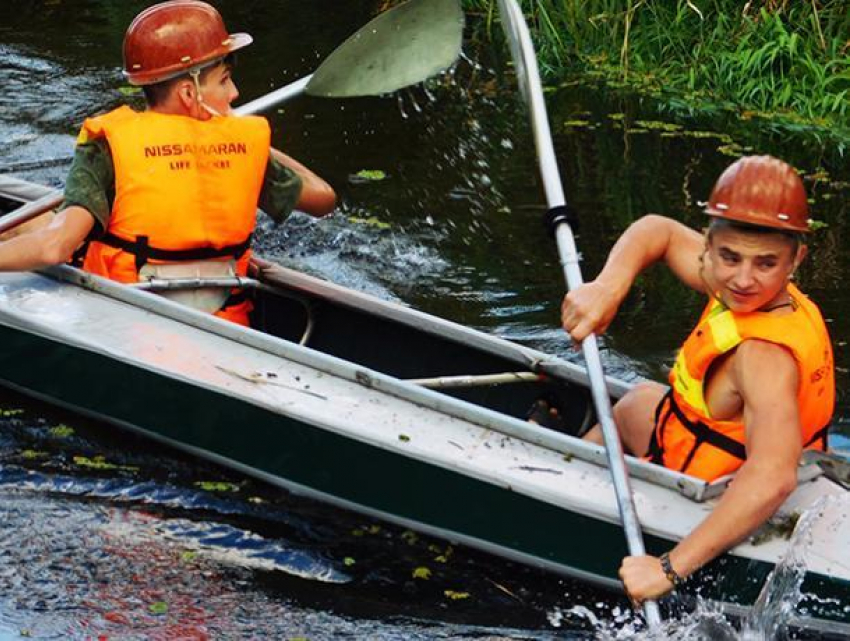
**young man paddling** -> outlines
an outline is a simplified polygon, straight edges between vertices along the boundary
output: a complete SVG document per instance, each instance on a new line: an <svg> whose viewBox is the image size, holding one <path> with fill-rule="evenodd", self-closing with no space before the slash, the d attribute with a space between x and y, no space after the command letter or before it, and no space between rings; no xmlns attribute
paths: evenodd
<svg viewBox="0 0 850 641"><path fill-rule="evenodd" d="M64 207L46 227L0 244L0 270L25 270L66 262L89 239L83 260L83 269L122 282L137 282L140 278L223 277L247 274L257 205L276 220L282 220L296 207L315 216L332 212L336 197L332 187L302 165L270 146L270 128L264 117L231 115L231 103L239 96L231 75L233 53L253 42L249 34L228 34L218 10L200 0L174 0L149 7L132 20L124 39L124 72L131 84L142 87L148 107L143 113L124 107L85 121L66 183ZM219 289L193 293L182 299L200 309L245 325L252 305L239 293Z"/></svg>
<svg viewBox="0 0 850 641"><path fill-rule="evenodd" d="M663 557L626 557L619 571L627 592L635 603L661 596L712 559L749 536L776 511L796 487L798 462L804 448L825 449L834 402L833 358L828 333L818 308L790 282L807 251L801 237L809 230L806 191L795 169L778 159L765 156L742 158L727 169L717 181L705 211L712 219L705 237L671 219L650 215L634 223L617 241L599 277L565 296L562 307L563 328L577 341L607 328L639 272L661 260L687 285L710 296L701 319L681 349L670 375L670 387L648 382L636 386L615 405L614 416L625 450L667 467L708 480L735 472L734 480L707 519ZM603 443L599 425L586 435L587 440Z"/></svg>

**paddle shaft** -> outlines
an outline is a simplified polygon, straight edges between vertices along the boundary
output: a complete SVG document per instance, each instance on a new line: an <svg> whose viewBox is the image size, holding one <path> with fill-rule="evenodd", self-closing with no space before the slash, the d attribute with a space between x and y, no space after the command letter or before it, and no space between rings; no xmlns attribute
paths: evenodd
<svg viewBox="0 0 850 641"><path fill-rule="evenodd" d="M549 209L564 206L566 202L554 151L546 108L535 55L529 32L521 11L515 0L499 0L502 18L510 28L506 30L516 62L520 83L525 80L524 95L529 107L539 166ZM637 517L622 447L614 420L596 337L592 333L582 343L594 404L603 434L608 462L629 551L632 556L641 556L646 553ZM555 233L564 274L569 291L583 284L575 241L570 225L565 221L557 226ZM654 628L661 624L660 612L655 601L645 601L644 610L648 625Z"/></svg>

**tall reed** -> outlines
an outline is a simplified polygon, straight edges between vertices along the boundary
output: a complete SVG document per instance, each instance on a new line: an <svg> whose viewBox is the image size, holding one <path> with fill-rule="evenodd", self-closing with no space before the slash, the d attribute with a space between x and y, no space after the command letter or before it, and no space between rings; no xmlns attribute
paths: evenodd
<svg viewBox="0 0 850 641"><path fill-rule="evenodd" d="M850 15L846 0L602 0L520 0L533 31L543 74L550 82L577 70L649 90L673 92L691 100L731 105L744 111L777 114L793 119L824 125L850 127ZM464 0L469 10L493 12L496 0Z"/></svg>

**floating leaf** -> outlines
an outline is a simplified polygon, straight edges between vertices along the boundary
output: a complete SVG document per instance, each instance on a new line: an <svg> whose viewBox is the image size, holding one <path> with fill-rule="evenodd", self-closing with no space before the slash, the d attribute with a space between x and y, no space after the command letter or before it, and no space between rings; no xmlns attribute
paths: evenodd
<svg viewBox="0 0 850 641"><path fill-rule="evenodd" d="M5 417L11 417L20 415L24 413L24 409L4 409L0 411L0 416Z"/></svg>
<svg viewBox="0 0 850 641"><path fill-rule="evenodd" d="M134 96L138 95L142 93L142 89L140 87L130 86L122 86L118 88L119 93L125 96Z"/></svg>
<svg viewBox="0 0 850 641"><path fill-rule="evenodd" d="M359 178L369 181L380 181L386 179L387 176L385 172L381 170L372 170L365 169L358 171L355 175Z"/></svg>
<svg viewBox="0 0 850 641"><path fill-rule="evenodd" d="M677 124L660 121L638 120L633 124L644 129L651 130L658 130L666 132L673 132L683 130L682 126Z"/></svg>
<svg viewBox="0 0 850 641"><path fill-rule="evenodd" d="M745 149L738 144L732 143L734 144L722 145L717 148L718 152L724 155L732 157L738 157L744 155Z"/></svg>
<svg viewBox="0 0 850 641"><path fill-rule="evenodd" d="M429 546L429 551L436 553L439 553L438 556L434 557L434 561L445 564L453 554L453 549L451 546L447 546L444 552L436 545Z"/></svg>
<svg viewBox="0 0 850 641"><path fill-rule="evenodd" d="M73 456L73 461L77 466L90 469L99 470L121 470L133 472L138 471L139 467L121 465L108 462L103 455L98 455L93 458L89 458L81 455Z"/></svg>
<svg viewBox="0 0 850 641"><path fill-rule="evenodd" d="M418 535L414 532L410 530L406 530L401 534L401 538L409 545L414 545L418 540Z"/></svg>
<svg viewBox="0 0 850 641"><path fill-rule="evenodd" d="M64 424L60 424L49 429L51 435L60 438L66 438L72 436L74 433L74 429Z"/></svg>
<svg viewBox="0 0 850 641"><path fill-rule="evenodd" d="M577 119L575 120L568 120L563 123L565 127L587 127L592 126L590 122L586 120Z"/></svg>
<svg viewBox="0 0 850 641"><path fill-rule="evenodd" d="M354 558L350 557L344 557L343 562L346 567L350 567L354 565L355 565L356 561Z"/></svg>
<svg viewBox="0 0 850 641"><path fill-rule="evenodd" d="M414 569L412 573L413 578L416 579L429 580L432 574L430 569L424 566L421 566Z"/></svg>
<svg viewBox="0 0 850 641"><path fill-rule="evenodd" d="M361 218L352 216L348 218L349 222L356 224L361 224L378 228L379 229L388 229L392 226L388 223L384 222L373 216L368 218Z"/></svg>
<svg viewBox="0 0 850 641"><path fill-rule="evenodd" d="M409 436L405 434L399 434L397 439L403 442L408 442L411 440Z"/></svg>
<svg viewBox="0 0 850 641"><path fill-rule="evenodd" d="M368 533L373 535L377 534L381 531L381 527L376 524L374 524L368 527Z"/></svg>
<svg viewBox="0 0 850 641"><path fill-rule="evenodd" d="M181 555L181 561L186 562L190 562L195 560L197 556L197 552L192 550L184 550Z"/></svg>
<svg viewBox="0 0 850 641"><path fill-rule="evenodd" d="M812 231L816 231L822 229L828 228L830 226L826 222L818 220L809 220L809 229Z"/></svg>
<svg viewBox="0 0 850 641"><path fill-rule="evenodd" d="M811 181L816 182L828 181L830 178L829 172L821 168L816 171L812 173L805 175L804 178Z"/></svg>
<svg viewBox="0 0 850 641"><path fill-rule="evenodd" d="M452 600L461 600L470 598L470 593L466 592L462 592L451 590L445 590L444 595L448 598Z"/></svg>
<svg viewBox="0 0 850 641"><path fill-rule="evenodd" d="M48 456L48 453L44 452L27 449L27 450L22 451L22 455L24 459L28 459L29 460L45 458Z"/></svg>
<svg viewBox="0 0 850 641"><path fill-rule="evenodd" d="M239 490L239 486L232 483L220 481L199 481L194 483L195 485L206 491L219 492L235 492Z"/></svg>
<svg viewBox="0 0 850 641"><path fill-rule="evenodd" d="M169 608L167 603L160 601L152 603L148 606L148 610L155 615L159 615L166 614Z"/></svg>
<svg viewBox="0 0 850 641"><path fill-rule="evenodd" d="M117 469L119 465L107 462L104 456L100 455L91 458L79 455L73 457L73 462L78 466L91 469L108 470Z"/></svg>
<svg viewBox="0 0 850 641"><path fill-rule="evenodd" d="M351 534L354 536L358 537L362 537L365 533L363 529L359 528L352 530Z"/></svg>
<svg viewBox="0 0 850 641"><path fill-rule="evenodd" d="M697 131L682 131L683 136L697 139L716 138L727 144L731 144L734 142L730 136L716 132L695 130Z"/></svg>

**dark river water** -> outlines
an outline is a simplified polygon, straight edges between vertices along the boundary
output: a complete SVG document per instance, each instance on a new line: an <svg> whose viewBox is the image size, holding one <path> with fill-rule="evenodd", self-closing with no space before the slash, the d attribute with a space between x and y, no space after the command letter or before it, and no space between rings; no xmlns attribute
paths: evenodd
<svg viewBox="0 0 850 641"><path fill-rule="evenodd" d="M616 596L293 497L3 391L0 407L0 638L515 639L583 638L620 629L630 621L625 603ZM472 25L466 58L449 75L391 97L330 101L302 97L267 114L273 123L275 144L328 178L341 196L338 212L321 222L296 214L281 228L263 224L258 242L261 253L296 268L563 356L578 358L558 326L558 305L564 289L555 248L539 221L545 207L527 120L499 48L478 44L482 25ZM834 341L839 390L835 427L838 444L848 447L848 402L850 267L847 207L850 173L839 146L811 133L776 131L767 123L731 121L721 114L690 115L685 106L665 105L585 84L567 84L547 94L566 193L582 217L578 240L588 278L597 272L611 243L630 221L649 211L675 216L695 226L703 224L699 206L723 167L745 151L773 153L789 160L805 174L814 218L823 222L799 281L825 311ZM26 0L0 3L0 172L61 186L76 131L86 115L112 108L127 99L120 71L120 44L128 21L147 3L134 0ZM230 1L218 3L232 29L252 32L256 43L239 57L237 76L243 100L253 98L311 72L324 57L376 11L377 1ZM661 378L703 303L659 270L641 279L602 343L607 370L625 378ZM363 170L382 171L383 180L364 179Z"/></svg>

